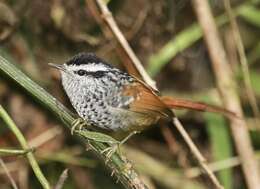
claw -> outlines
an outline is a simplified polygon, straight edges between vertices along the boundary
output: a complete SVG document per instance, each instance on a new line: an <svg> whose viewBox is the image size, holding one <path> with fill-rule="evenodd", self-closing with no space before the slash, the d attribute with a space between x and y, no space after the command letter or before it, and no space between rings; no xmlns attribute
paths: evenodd
<svg viewBox="0 0 260 189"><path fill-rule="evenodd" d="M83 118L79 118L77 119L76 119L72 122L71 135L73 135L77 127L79 128L79 131L81 131L84 125L85 126L86 125L85 120L81 119Z"/></svg>
<svg viewBox="0 0 260 189"><path fill-rule="evenodd" d="M107 163L109 161L113 154L117 152L118 151L119 151L120 144L113 144L113 145L105 149L100 153L105 154L106 159L105 162Z"/></svg>
<svg viewBox="0 0 260 189"><path fill-rule="evenodd" d="M116 152L118 152L120 156L121 157L122 157L121 153L120 146L126 142L130 137L138 133L137 131L134 131L132 132L121 141L121 142L113 144L109 147L108 147L100 152L103 154L105 154L106 158L105 162L107 163L110 159L112 155Z"/></svg>

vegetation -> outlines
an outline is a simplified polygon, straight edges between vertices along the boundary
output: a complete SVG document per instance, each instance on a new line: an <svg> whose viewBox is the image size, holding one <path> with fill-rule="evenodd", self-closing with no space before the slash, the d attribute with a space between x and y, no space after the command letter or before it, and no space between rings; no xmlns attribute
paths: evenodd
<svg viewBox="0 0 260 189"><path fill-rule="evenodd" d="M200 165L176 128L155 126L132 137L122 148L122 155L116 152L109 161L102 152L109 145L106 140L114 140L102 133L88 131L71 135L69 130L77 117L61 86L59 73L48 66L49 62L60 64L65 62L68 58L81 51L93 52L123 70L129 70L129 64L140 63L145 69L135 66L149 85L157 87L162 95L204 102L224 107L238 113L242 121L226 118L221 115L187 110L174 110L184 127L207 161L208 166L213 170L222 186L227 189L242 188L256 189L260 187L256 162L260 158L258 151L260 147L259 136L260 122L259 118L260 76L259 72L260 48L260 27L259 0L245 1L241 0L237 1L225 0L221 1L187 0L176 1L172 0L157 1L137 0L111 0L106 2L101 0L69 1L56 0L52 1L11 0L0 2L0 188L91 188L117 189L122 188L213 188L214 184L205 172L200 169ZM127 40L120 39L120 30ZM217 26L218 33L214 34L214 26ZM208 13L206 5L211 6ZM212 14L215 20L210 20ZM210 22L205 24L207 18Z"/></svg>

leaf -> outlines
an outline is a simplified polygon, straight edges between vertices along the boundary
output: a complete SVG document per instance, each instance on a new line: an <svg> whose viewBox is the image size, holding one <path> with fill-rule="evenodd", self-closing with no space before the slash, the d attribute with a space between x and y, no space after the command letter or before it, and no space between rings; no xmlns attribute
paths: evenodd
<svg viewBox="0 0 260 189"><path fill-rule="evenodd" d="M239 10L239 15L246 21L252 24L257 27L260 27L260 10L251 5L247 5L249 6L245 6L241 7L240 12Z"/></svg>

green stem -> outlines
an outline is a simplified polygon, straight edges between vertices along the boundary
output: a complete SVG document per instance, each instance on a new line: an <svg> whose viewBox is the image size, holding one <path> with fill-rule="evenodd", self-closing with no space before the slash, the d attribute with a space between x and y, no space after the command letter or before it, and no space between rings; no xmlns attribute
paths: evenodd
<svg viewBox="0 0 260 189"><path fill-rule="evenodd" d="M33 150L31 149L25 150L11 149L0 149L0 157L4 156L19 155L23 155Z"/></svg>
<svg viewBox="0 0 260 189"><path fill-rule="evenodd" d="M0 104L0 115L5 123L14 134L22 147L24 150L28 150L29 148L28 144L27 144L26 140L23 135L17 127L13 121ZM32 152L28 152L26 155L31 166L35 174L39 181L42 185L44 189L50 189L50 186L47 180L43 174Z"/></svg>

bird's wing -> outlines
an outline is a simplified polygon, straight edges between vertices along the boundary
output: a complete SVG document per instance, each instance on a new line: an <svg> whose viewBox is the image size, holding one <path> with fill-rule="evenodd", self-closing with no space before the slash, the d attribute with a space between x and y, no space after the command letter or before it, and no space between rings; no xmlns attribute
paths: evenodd
<svg viewBox="0 0 260 189"><path fill-rule="evenodd" d="M166 118L171 118L173 115L172 111L162 102L156 92L139 79L135 78L134 82L124 86L122 95L127 96L134 97L134 100L131 101L128 106L128 110L144 114L150 114L153 116L158 116Z"/></svg>

